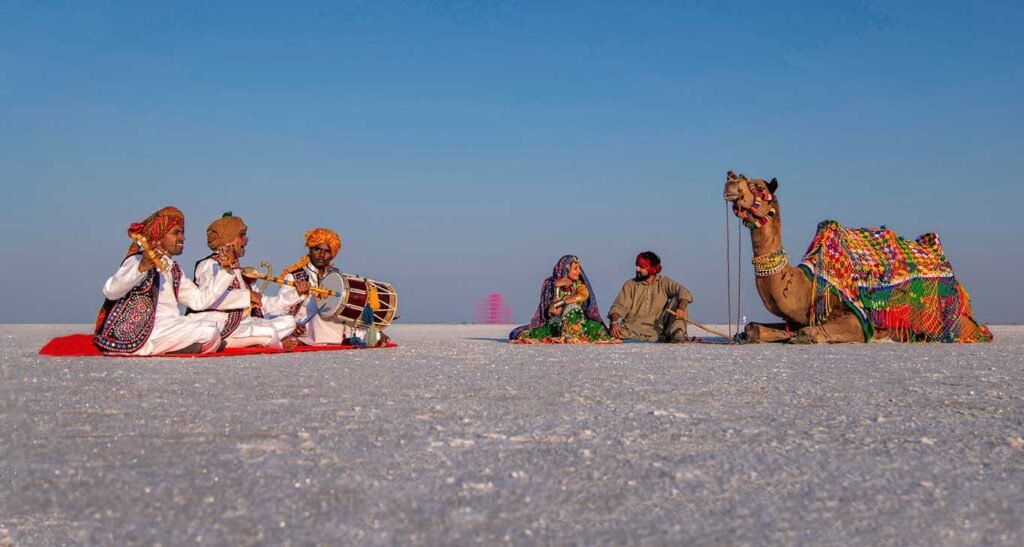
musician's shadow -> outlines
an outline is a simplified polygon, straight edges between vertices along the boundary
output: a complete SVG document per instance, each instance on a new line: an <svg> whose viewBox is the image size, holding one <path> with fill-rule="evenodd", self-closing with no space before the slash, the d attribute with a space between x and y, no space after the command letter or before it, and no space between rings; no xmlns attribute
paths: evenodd
<svg viewBox="0 0 1024 547"><path fill-rule="evenodd" d="M494 342L506 344L510 341L507 337L503 338L478 337L477 337L472 337L467 340L482 341Z"/></svg>

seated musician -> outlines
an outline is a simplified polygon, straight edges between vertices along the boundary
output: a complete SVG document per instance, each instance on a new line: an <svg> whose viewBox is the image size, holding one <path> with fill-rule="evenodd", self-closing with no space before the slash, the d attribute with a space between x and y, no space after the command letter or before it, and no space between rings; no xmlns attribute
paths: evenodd
<svg viewBox="0 0 1024 547"><path fill-rule="evenodd" d="M279 293L280 299L271 306L264 306L265 313L294 315L297 325L294 341L286 340L285 344L296 343L306 345L364 345L374 347L385 346L389 339L385 334L374 329L358 328L322 319L319 315L316 298L305 292L311 287L318 288L322 279L331 272L340 272L332 263L341 248L341 240L337 233L327 228L317 228L306 232L304 241L309 253L298 262L282 272L286 282L294 282L296 286L283 285Z"/></svg>
<svg viewBox="0 0 1024 547"><path fill-rule="evenodd" d="M195 266L194 281L201 289L214 284L221 270L221 256L227 256L235 269L229 271L233 278L231 285L206 311L196 312L189 310L200 318L214 320L221 328L220 334L227 348L235 348L257 346L261 347L282 348L281 340L292 334L296 327L295 318L286 315L268 319L263 317L261 305L274 305L271 300L279 298L263 295L251 285L254 280L243 278L236 259L244 256L248 242L247 227L241 217L234 216L229 212L210 224L207 230L207 245L213 253L197 262ZM246 305L239 307L233 303L242 299L232 297L236 294L244 295Z"/></svg>
<svg viewBox="0 0 1024 547"><path fill-rule="evenodd" d="M223 269L207 287L201 289L182 274L182 270L172 258L182 253L184 242L184 217L181 211L173 207L165 207L139 223L134 223L128 230L129 236L144 238L145 248L136 242L132 244L120 267L104 284L103 291L106 300L97 319L93 342L103 353L112 354L148 356L170 353L212 353L221 346L220 326L215 322L181 314L179 304L195 309L204 309L215 302L229 287L234 278ZM239 294L226 299L225 306L246 307L249 299L247 295ZM231 266L228 257L221 257L222 269Z"/></svg>

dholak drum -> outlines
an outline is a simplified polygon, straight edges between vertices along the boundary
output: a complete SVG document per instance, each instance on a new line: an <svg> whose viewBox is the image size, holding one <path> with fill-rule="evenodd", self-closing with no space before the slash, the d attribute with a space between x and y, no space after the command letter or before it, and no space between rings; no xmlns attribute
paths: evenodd
<svg viewBox="0 0 1024 547"><path fill-rule="evenodd" d="M377 292L380 305L373 313L373 327L382 328L389 326L397 312L397 293L390 284L338 272L330 272L320 282L320 287L340 293L340 296L330 296L318 303L319 314L322 319L351 326L363 328L371 326L361 319L368 300L368 284L372 284Z"/></svg>

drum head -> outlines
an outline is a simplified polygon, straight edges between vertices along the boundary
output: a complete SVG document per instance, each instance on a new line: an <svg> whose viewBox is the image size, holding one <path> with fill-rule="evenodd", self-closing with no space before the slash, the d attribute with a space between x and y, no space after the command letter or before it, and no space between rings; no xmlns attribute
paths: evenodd
<svg viewBox="0 0 1024 547"><path fill-rule="evenodd" d="M336 272L329 272L320 282L320 287L337 292L341 296L330 296L317 302L317 307L320 315L325 316L329 316L334 314L342 307L345 300L345 284L341 275Z"/></svg>

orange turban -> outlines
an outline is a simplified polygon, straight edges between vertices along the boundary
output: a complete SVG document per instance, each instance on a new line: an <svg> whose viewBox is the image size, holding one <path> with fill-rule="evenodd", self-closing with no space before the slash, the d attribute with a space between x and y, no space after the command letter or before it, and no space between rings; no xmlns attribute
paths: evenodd
<svg viewBox="0 0 1024 547"><path fill-rule="evenodd" d="M223 246L234 241L247 227L241 217L233 216L231 212L226 212L222 217L212 222L207 230L207 243L209 248L214 251Z"/></svg>
<svg viewBox="0 0 1024 547"><path fill-rule="evenodd" d="M172 206L167 206L152 214L140 223L133 223L128 230L129 236L138 235L144 236L151 246L155 246L171 229L177 226L184 230L184 215L180 210ZM133 242L129 248L126 257L141 252L139 245Z"/></svg>
<svg viewBox="0 0 1024 547"><path fill-rule="evenodd" d="M305 244L308 249L322 244L326 244L330 247L333 256L337 256L342 244L340 238L336 232L326 228L317 228L309 230L305 233Z"/></svg>
<svg viewBox="0 0 1024 547"><path fill-rule="evenodd" d="M340 250L342 243L340 238L337 233L332 230L325 228L315 228L305 232L305 247L310 248L324 244L328 245L332 252L332 258L336 256ZM300 261L284 270L283 275L299 270L309 263L309 258L307 254Z"/></svg>

